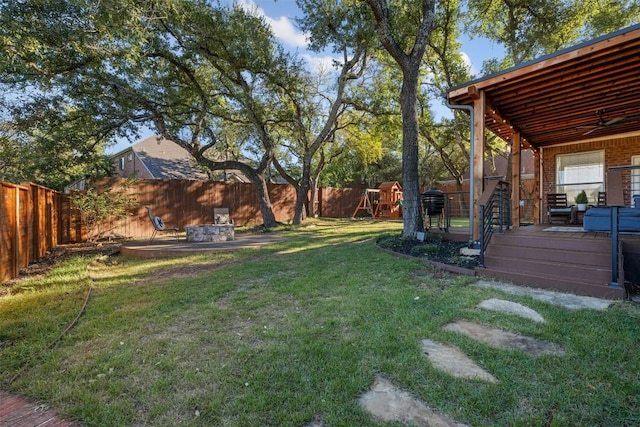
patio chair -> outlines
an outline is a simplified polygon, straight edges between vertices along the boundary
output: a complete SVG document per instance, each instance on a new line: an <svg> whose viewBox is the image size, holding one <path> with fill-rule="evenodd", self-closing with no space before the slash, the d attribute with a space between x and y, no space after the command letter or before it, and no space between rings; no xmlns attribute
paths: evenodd
<svg viewBox="0 0 640 427"><path fill-rule="evenodd" d="M548 222L551 224L555 218L561 218L566 223L570 223L574 221L572 210L572 206L568 205L567 200L567 193L547 193L547 208Z"/></svg>
<svg viewBox="0 0 640 427"><path fill-rule="evenodd" d="M176 235L176 240L178 240L178 236L179 228L177 227L167 227L161 217L155 216L151 207L147 206L146 208L148 212L149 219L153 225L154 229L152 236L147 244L149 244L153 241L156 236L158 232L172 232Z"/></svg>

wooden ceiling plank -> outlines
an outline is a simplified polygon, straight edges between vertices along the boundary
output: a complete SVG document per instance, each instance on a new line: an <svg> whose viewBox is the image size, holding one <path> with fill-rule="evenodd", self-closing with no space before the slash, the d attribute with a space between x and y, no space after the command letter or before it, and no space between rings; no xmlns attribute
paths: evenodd
<svg viewBox="0 0 640 427"><path fill-rule="evenodd" d="M602 56L608 56L627 49L635 50L640 44L640 29L633 29L613 36L609 38L554 55L548 58L544 58L531 64L519 67L513 70L490 77L483 80L473 82L473 85L479 90L494 86L500 83L513 82L532 74L536 74L541 76L555 73L561 65L572 66L581 61L593 61ZM465 86L450 91L449 95L450 99L463 95L467 91Z"/></svg>
<svg viewBox="0 0 640 427"><path fill-rule="evenodd" d="M575 87L583 87L601 83L610 79L617 83L624 81L635 82L637 85L640 77L640 57L636 62L627 64L624 66L613 66L592 68L588 73L583 70L578 70L573 73L558 76L554 79L537 79L523 84L516 90L506 85L502 87L491 89L487 89L487 93L491 95L498 102L499 98L517 99L528 96L535 96L542 93L560 93L568 91Z"/></svg>

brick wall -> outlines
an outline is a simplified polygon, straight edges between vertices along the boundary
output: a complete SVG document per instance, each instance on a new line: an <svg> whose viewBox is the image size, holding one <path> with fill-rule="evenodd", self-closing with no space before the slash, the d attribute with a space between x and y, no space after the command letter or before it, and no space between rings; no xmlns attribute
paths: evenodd
<svg viewBox="0 0 640 427"><path fill-rule="evenodd" d="M611 140L599 140L576 144L546 148L543 151L543 193L555 192L556 178L556 156L564 154L569 154L592 151L604 151L605 165L605 188L609 191L612 189L607 188L606 176L606 172L610 167L631 165L631 160L632 156L640 156L640 136L630 136L632 137L619 138Z"/></svg>
<svg viewBox="0 0 640 427"><path fill-rule="evenodd" d="M130 149L122 153L117 157L112 160L113 169L116 177L135 177L141 179L151 179L153 178L147 169L139 159L132 149Z"/></svg>
<svg viewBox="0 0 640 427"><path fill-rule="evenodd" d="M613 140L605 140L555 147L545 148L543 156L543 178L544 192L552 192L555 190L556 178L556 155L569 154L582 152L603 150L605 153L605 171L614 166L626 166L631 164L631 157L640 155L640 136L632 136L634 137L621 138Z"/></svg>

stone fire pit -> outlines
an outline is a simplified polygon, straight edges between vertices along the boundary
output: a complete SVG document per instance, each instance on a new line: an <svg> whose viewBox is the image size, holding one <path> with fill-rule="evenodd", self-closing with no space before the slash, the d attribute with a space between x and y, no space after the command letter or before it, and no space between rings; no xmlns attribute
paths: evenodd
<svg viewBox="0 0 640 427"><path fill-rule="evenodd" d="M204 224L202 225L191 225L185 227L187 239L188 242L218 242L234 240L235 237L233 224Z"/></svg>

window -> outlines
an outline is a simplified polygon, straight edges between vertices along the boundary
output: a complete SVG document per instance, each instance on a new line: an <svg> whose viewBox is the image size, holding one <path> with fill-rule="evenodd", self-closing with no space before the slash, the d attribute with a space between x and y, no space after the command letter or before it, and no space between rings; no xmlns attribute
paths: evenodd
<svg viewBox="0 0 640 427"><path fill-rule="evenodd" d="M604 178L604 151L594 151L588 152L563 155L556 156L556 192L561 193L566 193L570 204L579 192L585 189L590 203L597 203L598 192L605 191Z"/></svg>
<svg viewBox="0 0 640 427"><path fill-rule="evenodd" d="M121 157L120 160L120 170L123 171L125 167L125 157Z"/></svg>
<svg viewBox="0 0 640 427"><path fill-rule="evenodd" d="M132 161L133 159L133 154L130 153L128 156L128 161Z"/></svg>

